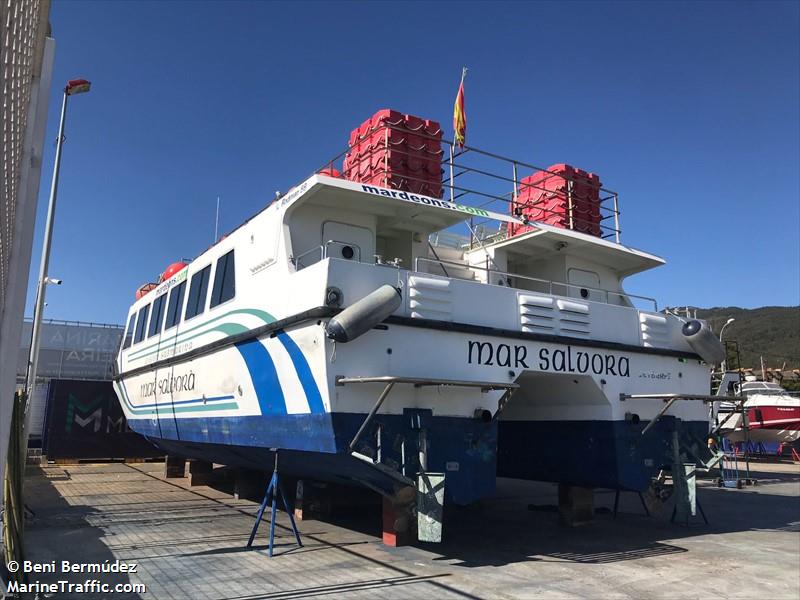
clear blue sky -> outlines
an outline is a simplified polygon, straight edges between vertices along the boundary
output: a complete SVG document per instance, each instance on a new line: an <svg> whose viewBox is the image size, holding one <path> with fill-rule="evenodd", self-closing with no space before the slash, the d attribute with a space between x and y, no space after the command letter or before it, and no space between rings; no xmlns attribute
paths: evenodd
<svg viewBox="0 0 800 600"><path fill-rule="evenodd" d="M92 93L74 98L70 105L50 274L65 281L49 288L46 317L122 323L137 286L156 277L175 258L196 256L212 242L216 195L222 196L221 231L230 230L345 147L349 131L377 109L389 107L449 123L462 64L470 68L467 83L468 144L539 165L567 162L600 174L604 183L621 194L623 243L666 257L668 265L627 280L627 291L658 297L661 305L742 306L800 304L800 117L800 15L798 2L461 3L87 2L54 1L51 13L56 59L28 307L31 314L63 81L79 76L92 80Z"/></svg>

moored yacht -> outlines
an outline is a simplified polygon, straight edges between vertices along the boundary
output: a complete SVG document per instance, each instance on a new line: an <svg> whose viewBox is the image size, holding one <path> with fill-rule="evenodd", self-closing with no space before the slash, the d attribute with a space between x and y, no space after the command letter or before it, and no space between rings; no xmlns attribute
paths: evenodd
<svg viewBox="0 0 800 600"><path fill-rule="evenodd" d="M792 443L800 439L800 395L786 391L778 383L752 380L747 380L734 385L734 392L745 398L741 409L737 409L734 403L721 403L717 418L721 425L719 433L733 442L749 441L767 443Z"/></svg>

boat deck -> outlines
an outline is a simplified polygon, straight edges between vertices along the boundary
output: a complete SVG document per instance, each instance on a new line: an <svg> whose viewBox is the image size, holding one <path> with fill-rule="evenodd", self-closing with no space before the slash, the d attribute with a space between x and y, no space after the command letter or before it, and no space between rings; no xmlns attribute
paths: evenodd
<svg viewBox="0 0 800 600"><path fill-rule="evenodd" d="M248 600L323 597L350 598L418 598L615 597L744 597L797 598L800 594L800 532L797 509L800 496L800 466L785 464L754 464L759 486L744 490L717 489L710 480L700 481L698 494L711 525L670 526L665 520L644 517L636 494L622 494L618 518L612 518L613 492L596 492L595 506L601 508L593 523L570 530L557 526L557 515L546 507L557 504L556 485L500 479L496 496L472 507L448 512L445 543L399 548L383 547L377 527L380 508L360 510L360 516L299 523L305 547L296 549L286 515L279 515L275 558L266 557L266 526L260 529L253 552L244 548L258 506L254 501L234 500L227 492L203 486L189 488L184 479L163 480L163 463L29 467L25 498L36 515L26 528L27 558L39 563L68 558L73 562L127 561L139 564L137 574L31 574L31 581L102 579L105 583L133 582L146 584L148 593L114 596L128 598ZM83 594L80 598L102 598L101 594ZM527 510L532 503L545 510Z"/></svg>

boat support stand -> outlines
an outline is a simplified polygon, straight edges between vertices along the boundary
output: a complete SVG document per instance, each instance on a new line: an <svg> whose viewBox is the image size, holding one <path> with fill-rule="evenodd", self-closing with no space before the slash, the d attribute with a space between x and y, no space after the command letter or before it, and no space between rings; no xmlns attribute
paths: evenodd
<svg viewBox="0 0 800 600"><path fill-rule="evenodd" d="M280 483L278 471L278 450L274 449L275 458L274 469L263 499L257 513L254 525L247 544L247 549L251 548L268 502L271 497L270 526L268 553L269 557L273 556L275 526L278 508L277 504L279 495L283 506L283 510L287 513L298 547L303 546L295 521L292 508L290 508L286 500L286 496Z"/></svg>
<svg viewBox="0 0 800 600"><path fill-rule="evenodd" d="M670 468L676 501L670 521L674 523L676 520L688 526L690 517L695 516L698 510L706 525L710 524L696 495L696 475L698 470L708 471L723 459L724 453L711 450L703 441L692 438L682 439L675 429L672 433L671 463ZM672 393L660 394L628 394L620 393L620 401L637 400L660 400L665 404L641 432L641 437L646 435L677 401L698 401L708 403L722 401L739 401L737 397ZM687 456L693 461L685 461Z"/></svg>
<svg viewBox="0 0 800 600"><path fill-rule="evenodd" d="M392 500L397 502L404 489L414 492L416 497L417 535L420 541L441 542L445 481L445 474L428 472L428 443L427 432L422 421L418 415L413 419L412 428L418 431L419 469L416 482L405 475L405 458L403 458L402 473L394 470L381 462L381 440L378 436L377 460L357 451L358 444L384 402L396 384L411 384L415 387L443 386L479 388L483 391L504 390L497 412L492 416L494 421L502 410L519 384L511 383L386 376L358 376L350 377L338 376L335 381L337 386L352 384L383 383L384 387L372 408L358 429L348 448L352 456L370 465L399 484L400 490Z"/></svg>

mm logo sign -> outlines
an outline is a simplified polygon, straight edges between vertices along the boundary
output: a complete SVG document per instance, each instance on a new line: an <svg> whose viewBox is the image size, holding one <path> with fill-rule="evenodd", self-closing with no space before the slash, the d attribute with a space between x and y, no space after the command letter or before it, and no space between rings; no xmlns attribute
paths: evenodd
<svg viewBox="0 0 800 600"><path fill-rule="evenodd" d="M67 401L65 424L65 433L70 434L75 423L82 428L90 427L94 433L98 433L103 425L103 407L105 396L99 394L92 402L81 402L74 394L69 393ZM128 430L123 414L116 419L109 413L106 418L105 433L120 432Z"/></svg>
<svg viewBox="0 0 800 600"><path fill-rule="evenodd" d="M105 458L145 458L162 455L160 451L144 438L130 431L110 381L99 381L54 379L50 381L47 404L46 427L43 433L43 450L49 458L88 459Z"/></svg>
<svg viewBox="0 0 800 600"><path fill-rule="evenodd" d="M102 424L102 405L103 397L99 396L90 402L82 402L71 392L68 396L66 415L65 432L71 434L73 422L84 428L89 424L94 423L94 432L98 432Z"/></svg>

